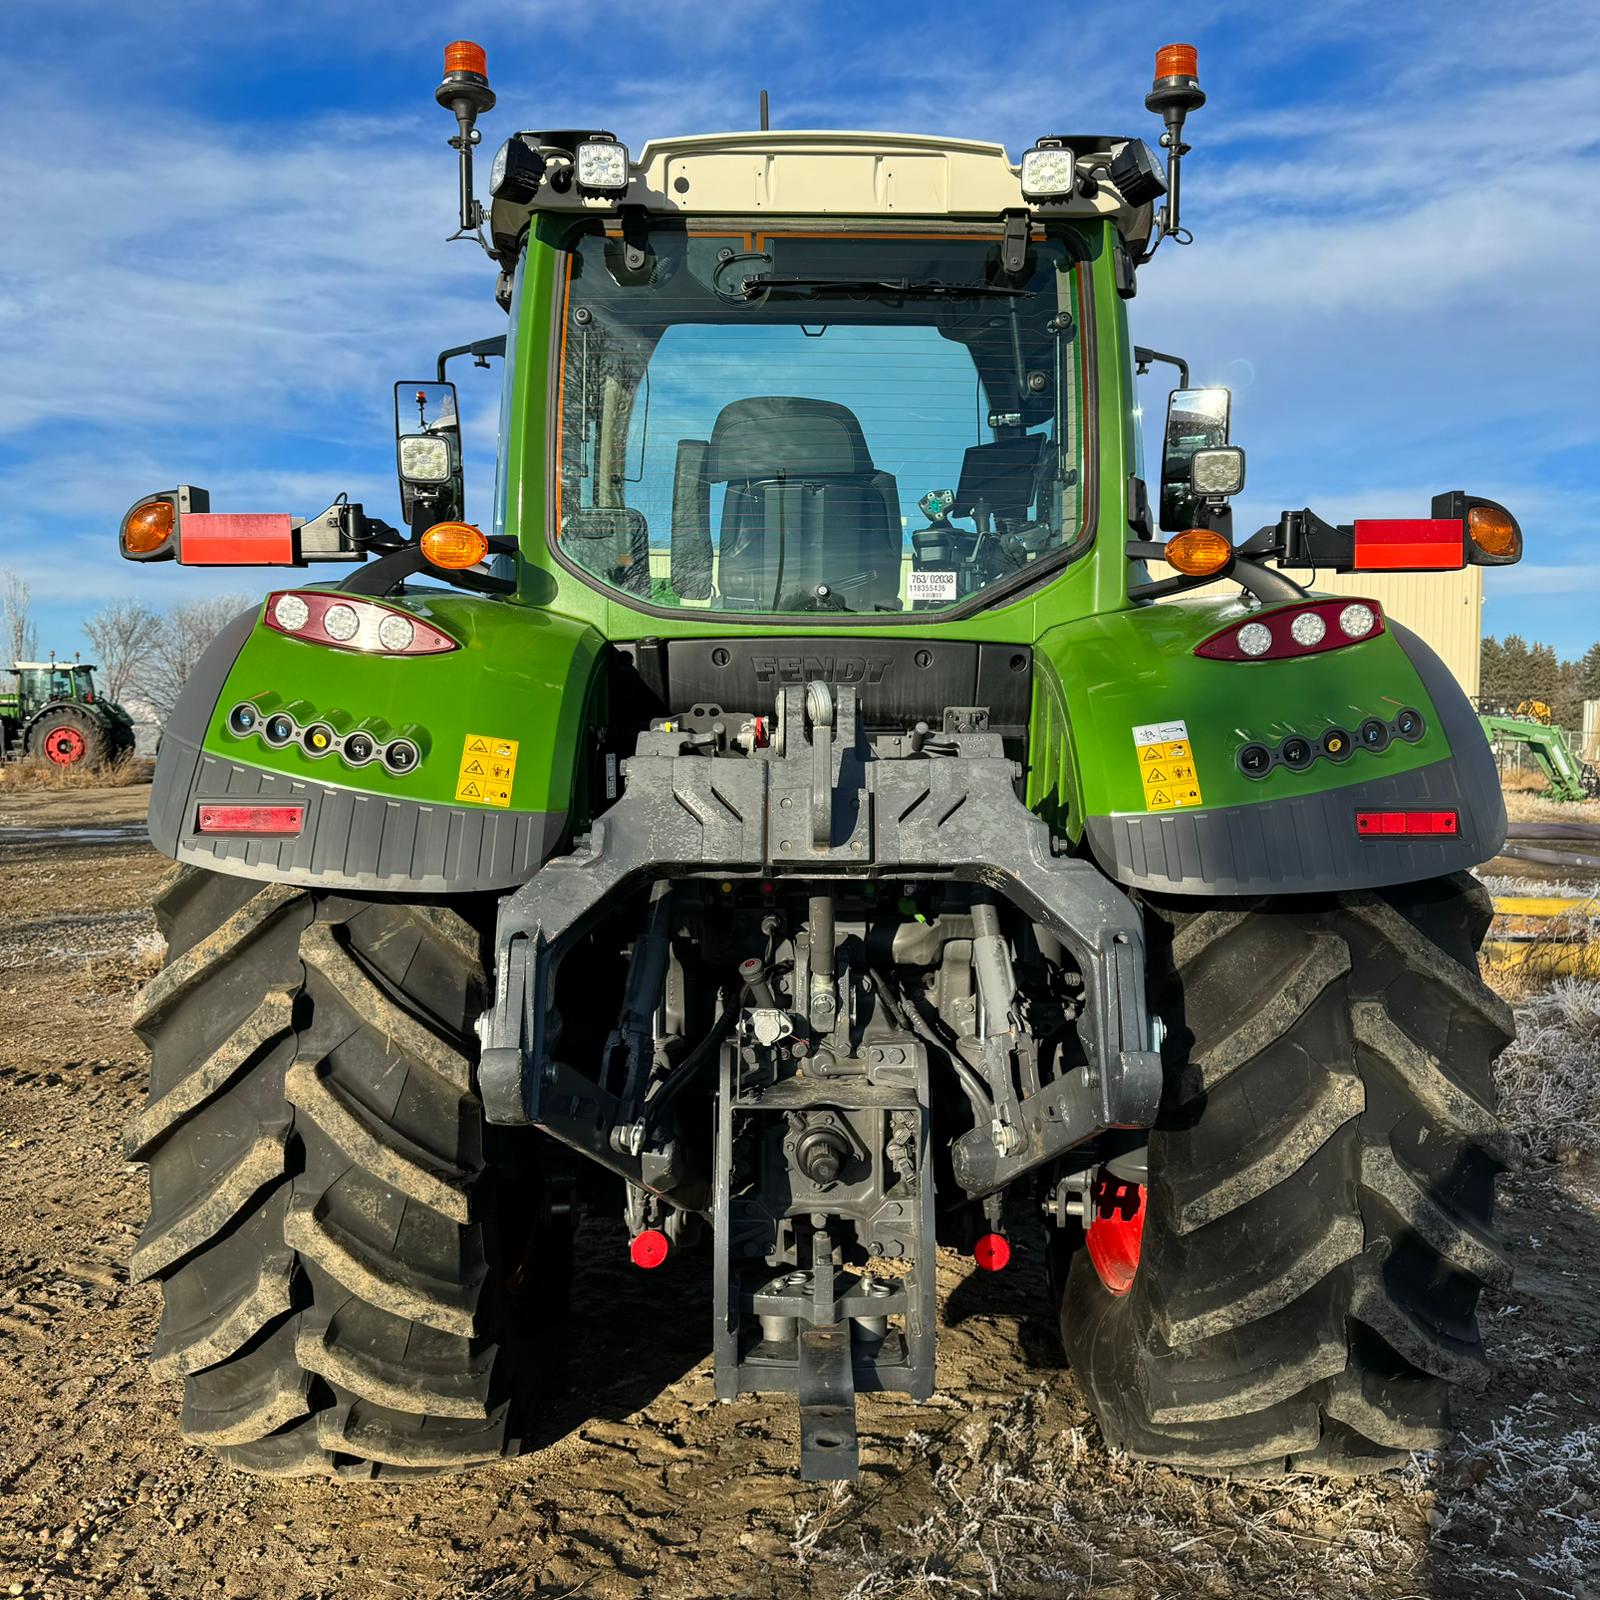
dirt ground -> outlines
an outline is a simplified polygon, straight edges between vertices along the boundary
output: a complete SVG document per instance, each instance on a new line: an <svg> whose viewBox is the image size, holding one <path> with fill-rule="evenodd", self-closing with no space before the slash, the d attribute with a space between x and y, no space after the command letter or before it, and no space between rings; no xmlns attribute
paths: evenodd
<svg viewBox="0 0 1600 1600"><path fill-rule="evenodd" d="M1083 1407L1046 1315L1038 1241L1023 1241L1015 1268L981 1282L953 1255L943 1265L938 1394L924 1407L890 1397L862 1400L862 1479L829 1489L797 1481L794 1411L781 1399L718 1405L711 1392L709 1270L692 1255L649 1275L629 1268L618 1229L586 1225L569 1368L556 1374L547 1445L483 1473L396 1485L257 1480L224 1469L177 1437L178 1386L153 1382L142 1363L158 1318L155 1286L128 1287L123 1267L146 1208L142 1172L123 1162L119 1131L142 1095L143 1049L122 1024L130 997L160 956L148 899L165 868L137 829L147 791L0 796L0 1594L156 1600L185 1597L412 1597L416 1600L536 1600L817 1595L820 1600L952 1595L1158 1597L1600 1596L1600 1174L1586 1166L1535 1167L1506 1182L1504 1227L1519 1259L1517 1287L1483 1308L1494 1382L1462 1406L1460 1442L1388 1479L1343 1486L1302 1478L1231 1484L1196 1480L1108 1455Z"/></svg>

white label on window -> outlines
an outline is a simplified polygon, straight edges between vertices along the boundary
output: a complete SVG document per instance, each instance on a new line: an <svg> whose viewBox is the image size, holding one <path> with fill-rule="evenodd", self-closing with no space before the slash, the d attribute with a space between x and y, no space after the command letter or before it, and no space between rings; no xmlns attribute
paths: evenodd
<svg viewBox="0 0 1600 1600"><path fill-rule="evenodd" d="M952 571L922 570L912 570L907 577L907 596L909 601L953 601L957 595L957 585L956 574Z"/></svg>

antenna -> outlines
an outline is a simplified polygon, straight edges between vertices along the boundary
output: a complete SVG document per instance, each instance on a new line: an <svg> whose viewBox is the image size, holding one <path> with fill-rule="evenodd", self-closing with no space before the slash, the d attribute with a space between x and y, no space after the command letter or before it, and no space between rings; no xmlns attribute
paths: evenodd
<svg viewBox="0 0 1600 1600"><path fill-rule="evenodd" d="M770 124L769 119L769 101L767 89L761 89L760 94L760 131L769 131Z"/></svg>

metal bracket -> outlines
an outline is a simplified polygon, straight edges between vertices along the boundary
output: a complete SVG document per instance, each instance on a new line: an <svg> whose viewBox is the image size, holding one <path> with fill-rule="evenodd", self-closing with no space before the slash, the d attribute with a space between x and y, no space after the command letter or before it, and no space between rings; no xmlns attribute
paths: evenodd
<svg viewBox="0 0 1600 1600"><path fill-rule="evenodd" d="M803 1329L798 1338L798 1397L800 1410L801 1476L806 1482L855 1479L859 1466L850 1324L834 1324Z"/></svg>
<svg viewBox="0 0 1600 1600"><path fill-rule="evenodd" d="M638 205L622 205L616 209L621 223L625 268L631 272L642 272L647 264L648 212L645 207Z"/></svg>
<svg viewBox="0 0 1600 1600"><path fill-rule="evenodd" d="M1032 225L1032 213L1022 209L1013 209L1002 212L1004 227L1002 246L1002 265L1005 272L1012 276L1020 275L1025 268L1027 248Z"/></svg>

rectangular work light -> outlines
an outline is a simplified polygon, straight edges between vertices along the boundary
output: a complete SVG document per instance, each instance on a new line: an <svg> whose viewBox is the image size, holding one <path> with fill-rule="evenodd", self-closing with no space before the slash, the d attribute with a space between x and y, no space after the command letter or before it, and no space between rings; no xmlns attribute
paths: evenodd
<svg viewBox="0 0 1600 1600"><path fill-rule="evenodd" d="M1042 140L1023 154L1020 169L1020 187L1025 198L1032 201L1064 200L1071 197L1075 188L1076 156L1072 149L1058 141Z"/></svg>
<svg viewBox="0 0 1600 1600"><path fill-rule="evenodd" d="M601 136L579 142L575 154L575 182L582 193L603 196L619 196L626 193L629 183L629 154L626 146L613 138Z"/></svg>

